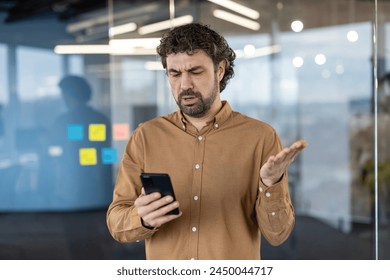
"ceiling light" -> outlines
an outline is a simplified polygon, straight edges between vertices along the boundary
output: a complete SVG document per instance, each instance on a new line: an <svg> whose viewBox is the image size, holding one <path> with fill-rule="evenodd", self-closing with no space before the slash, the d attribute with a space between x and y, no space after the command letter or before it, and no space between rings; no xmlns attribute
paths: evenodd
<svg viewBox="0 0 390 280"><path fill-rule="evenodd" d="M118 39L110 40L109 44L110 48L111 54L116 55L125 55L129 54L134 55L156 55L156 48L160 42L160 38L140 38L138 39Z"/></svg>
<svg viewBox="0 0 390 280"><path fill-rule="evenodd" d="M123 49L119 49L115 50L111 49L110 55L127 55L146 56L152 56L157 54L155 49L150 49L137 48L133 49L126 49L128 50Z"/></svg>
<svg viewBox="0 0 390 280"><path fill-rule="evenodd" d="M237 58L251 58L267 56L273 54L277 53L281 51L281 47L278 45L273 45L259 48L255 48L255 47L251 45L247 45L241 50L234 50L235 53Z"/></svg>
<svg viewBox="0 0 390 280"><path fill-rule="evenodd" d="M298 20L294 21L291 24L291 29L295 32L301 32L303 30L304 26L302 22Z"/></svg>
<svg viewBox="0 0 390 280"><path fill-rule="evenodd" d="M145 69L150 70L156 71L159 70L157 71L165 70L162 65L161 62L155 61L146 61L144 65Z"/></svg>
<svg viewBox="0 0 390 280"><path fill-rule="evenodd" d="M322 65L326 63L326 56L323 54L317 54L315 57L315 63L318 65Z"/></svg>
<svg viewBox="0 0 390 280"><path fill-rule="evenodd" d="M223 20L228 21L233 23L247 28L256 31L260 29L260 25L258 22L239 16L236 15L222 10L216 9L213 13L214 16Z"/></svg>
<svg viewBox="0 0 390 280"><path fill-rule="evenodd" d="M182 25L188 24L193 22L193 17L190 15L185 15L187 16L178 17L171 20L167 20L147 25L143 26L138 29L138 34L143 35L163 30Z"/></svg>
<svg viewBox="0 0 390 280"><path fill-rule="evenodd" d="M131 22L132 23L129 23L112 27L109 30L109 35L110 37L114 37L114 36L131 32L136 30L137 29L137 25L135 23Z"/></svg>
<svg viewBox="0 0 390 280"><path fill-rule="evenodd" d="M257 57L266 56L278 53L282 50L281 49L280 45L272 45L270 46L259 48L256 49L254 55L252 56Z"/></svg>
<svg viewBox="0 0 390 280"><path fill-rule="evenodd" d="M99 54L122 55L155 55L157 46L160 42L160 38L142 38L138 39L120 39L110 40L109 45L57 45L54 49L55 53L60 54Z"/></svg>
<svg viewBox="0 0 390 280"><path fill-rule="evenodd" d="M358 33L354 30L352 30L348 32L347 35L347 39L351 42L355 42L357 41L359 37Z"/></svg>
<svg viewBox="0 0 390 280"><path fill-rule="evenodd" d="M155 48L159 45L160 41L160 38L139 38L137 39L116 39L110 40L109 44L111 48L117 49L122 48L122 49L127 48Z"/></svg>
<svg viewBox="0 0 390 280"><path fill-rule="evenodd" d="M243 52L244 50L244 55L249 56L251 56L255 54L256 50L256 49L254 45L249 44L245 46L244 47Z"/></svg>
<svg viewBox="0 0 390 280"><path fill-rule="evenodd" d="M257 19L260 17L260 13L259 12L255 10L242 5L230 0L208 0L208 1L224 7L231 10L246 16L253 19Z"/></svg>
<svg viewBox="0 0 390 280"><path fill-rule="evenodd" d="M110 53L110 49L109 45L105 45L101 44L103 45L59 45L55 46L54 51L55 53L60 54L108 54Z"/></svg>
<svg viewBox="0 0 390 280"><path fill-rule="evenodd" d="M303 58L299 56L296 56L292 61L293 65L297 68L299 68L303 66L304 62Z"/></svg>

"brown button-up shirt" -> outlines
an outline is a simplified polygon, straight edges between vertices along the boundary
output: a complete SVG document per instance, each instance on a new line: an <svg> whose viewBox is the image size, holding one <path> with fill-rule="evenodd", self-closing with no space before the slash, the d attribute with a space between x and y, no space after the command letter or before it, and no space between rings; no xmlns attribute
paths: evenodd
<svg viewBox="0 0 390 280"><path fill-rule="evenodd" d="M211 122L200 131L186 121L180 111L148 121L136 129L130 139L125 150L118 174L112 202L107 212L107 224L112 235L118 242L132 242L145 239L146 253L147 259L260 259L260 233L272 244L277 246L287 239L294 225L294 213L288 189L287 173L277 184L270 187L265 186L260 180L260 168L268 158L281 150L281 143L274 129L264 123L233 111L227 102L223 102L223 107ZM161 173L169 173L182 212L182 216L156 229L150 229L143 227L133 203L141 193L140 172Z"/></svg>

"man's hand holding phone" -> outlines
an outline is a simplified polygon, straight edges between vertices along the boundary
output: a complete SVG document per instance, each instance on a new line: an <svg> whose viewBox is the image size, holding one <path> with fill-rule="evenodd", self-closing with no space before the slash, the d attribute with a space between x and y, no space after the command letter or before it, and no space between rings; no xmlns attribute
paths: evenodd
<svg viewBox="0 0 390 280"><path fill-rule="evenodd" d="M171 211L179 207L179 201L174 201L172 196L167 196L161 197L161 194L157 192L146 195L144 189L142 189L142 195L135 200L135 207L137 208L138 214L141 218L143 222L144 226L156 228L181 216L182 212L177 215L167 214Z"/></svg>
<svg viewBox="0 0 390 280"><path fill-rule="evenodd" d="M141 196L136 199L134 204L137 209L138 213L142 220L144 226L155 228L180 217L182 213L179 209L179 203L176 199L168 175L164 174L141 174L141 178L143 185Z"/></svg>

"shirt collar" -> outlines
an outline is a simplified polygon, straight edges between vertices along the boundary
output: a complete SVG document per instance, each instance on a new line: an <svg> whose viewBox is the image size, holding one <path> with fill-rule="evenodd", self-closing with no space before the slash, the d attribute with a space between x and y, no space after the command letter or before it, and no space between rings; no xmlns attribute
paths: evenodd
<svg viewBox="0 0 390 280"><path fill-rule="evenodd" d="M222 107L220 111L216 114L214 118L208 125L213 124L214 128L220 128L232 114L232 110L230 104L226 101L222 101ZM166 116L165 117L167 120L174 124L178 127L186 131L188 125L189 125L183 114L179 109L178 111L177 111Z"/></svg>
<svg viewBox="0 0 390 280"><path fill-rule="evenodd" d="M225 123L231 115L232 114L232 110L229 103L226 101L222 101L222 107L220 111L215 115L214 122L214 126L216 123L219 127Z"/></svg>

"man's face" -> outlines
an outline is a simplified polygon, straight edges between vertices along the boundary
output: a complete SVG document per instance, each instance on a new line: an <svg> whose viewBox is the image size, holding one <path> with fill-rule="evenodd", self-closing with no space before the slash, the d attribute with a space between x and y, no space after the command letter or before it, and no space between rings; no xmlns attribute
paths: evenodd
<svg viewBox="0 0 390 280"><path fill-rule="evenodd" d="M212 60L205 52L201 50L191 55L184 53L171 54L167 56L167 72L172 92L176 102L183 113L189 116L199 118L204 116L216 102L214 100L220 100L219 91L219 82L223 76L224 70L221 63L216 72Z"/></svg>

